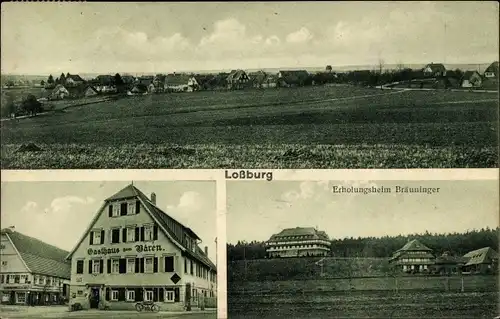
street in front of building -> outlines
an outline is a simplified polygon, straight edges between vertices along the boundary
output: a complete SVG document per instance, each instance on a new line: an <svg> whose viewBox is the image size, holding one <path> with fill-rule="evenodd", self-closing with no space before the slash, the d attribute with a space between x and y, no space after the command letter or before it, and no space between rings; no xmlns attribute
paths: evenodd
<svg viewBox="0 0 500 319"><path fill-rule="evenodd" d="M214 319L217 317L215 309L205 311L187 312L165 312L161 311L157 313L149 312L121 311L113 311L91 310L76 311L70 312L67 306L43 306L35 307L0 305L0 319L21 318L71 318L75 319L84 318L123 318L127 319L144 318L169 318L174 319L178 318L193 319Z"/></svg>

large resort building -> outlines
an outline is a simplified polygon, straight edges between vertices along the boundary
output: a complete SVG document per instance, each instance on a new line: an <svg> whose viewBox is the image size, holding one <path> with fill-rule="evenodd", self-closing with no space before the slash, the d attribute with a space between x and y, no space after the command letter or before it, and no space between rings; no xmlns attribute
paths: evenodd
<svg viewBox="0 0 500 319"><path fill-rule="evenodd" d="M1 229L0 256L1 263L0 274L0 282L1 302L5 304L29 305L33 306L42 305L62 304L68 297L71 264L65 261L68 252L21 233L12 228Z"/></svg>
<svg viewBox="0 0 500 319"><path fill-rule="evenodd" d="M156 196L153 192L149 198L133 185L129 185L114 195L106 199L76 246L67 257L71 262L71 304L80 303L83 309L96 308L103 304L112 309L133 309L137 302L156 302L163 311L173 310L178 311L204 305L216 304L216 267L208 257L207 247L204 251L198 246L200 239L191 229L177 221L156 206Z"/></svg>
<svg viewBox="0 0 500 319"><path fill-rule="evenodd" d="M434 263L435 258L432 252L432 249L426 246L419 241L415 239L408 242L400 249L396 251L390 260L395 266L405 272L417 273L430 271L430 268Z"/></svg>
<svg viewBox="0 0 500 319"><path fill-rule="evenodd" d="M330 241L326 233L311 227L306 228L300 227L283 229L280 233L272 235L270 239L266 243L266 251L269 258L282 257L293 257L316 256L328 256L330 253Z"/></svg>

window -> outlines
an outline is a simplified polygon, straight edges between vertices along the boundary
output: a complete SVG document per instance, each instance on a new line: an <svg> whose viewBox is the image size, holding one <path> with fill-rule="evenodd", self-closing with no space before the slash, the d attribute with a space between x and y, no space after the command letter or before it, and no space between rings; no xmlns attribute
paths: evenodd
<svg viewBox="0 0 500 319"><path fill-rule="evenodd" d="M194 273L194 268L193 270L194 266L193 268L194 264L193 266L193 262L194 261L190 260L190 274L193 275Z"/></svg>
<svg viewBox="0 0 500 319"><path fill-rule="evenodd" d="M136 238L135 237L135 227L129 227L126 229L127 235L126 237L127 241L128 242L135 242Z"/></svg>
<svg viewBox="0 0 500 319"><path fill-rule="evenodd" d="M15 275L14 278L14 283L20 283L20 275Z"/></svg>
<svg viewBox="0 0 500 319"><path fill-rule="evenodd" d="M102 240L101 235L101 231L93 231L92 233L94 238L93 239L93 243L95 244L99 244L103 243L100 241Z"/></svg>
<svg viewBox="0 0 500 319"><path fill-rule="evenodd" d="M152 273L153 271L153 259L152 257L149 257L145 258L145 272L148 273Z"/></svg>
<svg viewBox="0 0 500 319"><path fill-rule="evenodd" d="M128 207L127 203L121 203L120 208L120 216L123 216L127 215L127 207Z"/></svg>
<svg viewBox="0 0 500 319"><path fill-rule="evenodd" d="M174 257L172 256L166 256L164 261L165 261L164 265L165 265L164 271L167 272L174 272Z"/></svg>
<svg viewBox="0 0 500 319"><path fill-rule="evenodd" d="M48 277L47 276L46 285L49 286L50 286L52 282L52 278Z"/></svg>
<svg viewBox="0 0 500 319"><path fill-rule="evenodd" d="M174 302L174 291L171 291L167 290L165 296L165 302Z"/></svg>
<svg viewBox="0 0 500 319"><path fill-rule="evenodd" d="M115 228L111 230L112 237L111 240L112 245L114 243L119 243L120 241L120 230L119 228Z"/></svg>
<svg viewBox="0 0 500 319"><path fill-rule="evenodd" d="M76 269L76 273L79 274L83 274L84 270L84 260L77 260ZM35 283L37 283L37 277L35 277Z"/></svg>
<svg viewBox="0 0 500 319"><path fill-rule="evenodd" d="M21 292L17 292L16 295L17 299L17 303L25 303L26 301L26 293L22 292L21 294Z"/></svg>
<svg viewBox="0 0 500 319"><path fill-rule="evenodd" d="M2 266L7 266L7 261L2 261Z"/></svg>
<svg viewBox="0 0 500 319"><path fill-rule="evenodd" d="M133 202L129 202L128 205L127 213L128 215L132 215L135 214L135 203Z"/></svg>
<svg viewBox="0 0 500 319"><path fill-rule="evenodd" d="M20 279L20 283L22 284L26 283L27 279L28 276L26 275L21 275Z"/></svg>
<svg viewBox="0 0 500 319"><path fill-rule="evenodd" d="M2 273L0 276L0 283L2 283L3 285L4 281L4 276Z"/></svg>
<svg viewBox="0 0 500 319"><path fill-rule="evenodd" d="M148 226L144 226L144 240L147 241L153 240L153 226L151 225L146 225Z"/></svg>
<svg viewBox="0 0 500 319"><path fill-rule="evenodd" d="M127 260L127 273L134 273L135 271L135 258L131 258Z"/></svg>
<svg viewBox="0 0 500 319"><path fill-rule="evenodd" d="M117 290L112 290L111 293L111 300L113 301L117 301L119 296L119 291Z"/></svg>
<svg viewBox="0 0 500 319"><path fill-rule="evenodd" d="M112 205L113 209L112 216L115 217L120 216L119 206L117 205Z"/></svg>
<svg viewBox="0 0 500 319"><path fill-rule="evenodd" d="M117 259L115 259L111 261L112 265L112 267L111 272L117 274L115 273L119 273L119 260Z"/></svg>
<svg viewBox="0 0 500 319"><path fill-rule="evenodd" d="M153 291L151 291L147 290L149 291L145 291L144 301L153 301Z"/></svg>
<svg viewBox="0 0 500 319"><path fill-rule="evenodd" d="M100 265L100 260L93 260L93 266L92 270L94 270L91 272L95 273L99 273L101 272Z"/></svg>
<svg viewBox="0 0 500 319"><path fill-rule="evenodd" d="M126 296L126 300L129 301L135 301L135 291L133 290L127 290Z"/></svg>

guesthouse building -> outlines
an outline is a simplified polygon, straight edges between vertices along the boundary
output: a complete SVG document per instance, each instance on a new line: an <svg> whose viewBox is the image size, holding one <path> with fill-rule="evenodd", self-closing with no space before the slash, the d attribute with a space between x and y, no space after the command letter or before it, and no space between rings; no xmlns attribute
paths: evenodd
<svg viewBox="0 0 500 319"><path fill-rule="evenodd" d="M463 256L466 262L463 268L465 272L487 274L492 274L498 272L498 264L499 256L497 252L490 247L484 247L479 249L469 252Z"/></svg>
<svg viewBox="0 0 500 319"><path fill-rule="evenodd" d="M153 192L149 198L133 185L129 185L105 200L74 249L68 254L67 259L71 261L71 289L70 304L79 303L83 309L96 308L103 304L112 309L134 309L136 302L155 302L162 311L174 310L181 311L188 307L195 307L202 301L216 303L216 267L208 257L207 247L203 250L198 246L200 239L194 231L176 220L156 206L156 196Z"/></svg>
<svg viewBox="0 0 500 319"><path fill-rule="evenodd" d="M297 227L283 230L279 233L272 235L270 239L266 242L266 251L269 258L282 257L297 257L320 256L328 256L330 253L330 241L326 233L311 227Z"/></svg>
<svg viewBox="0 0 500 319"><path fill-rule="evenodd" d="M12 228L1 229L0 254L1 265L0 270L0 286L1 302L5 304L28 305L50 305L63 303L68 298L70 274L70 263L64 260L68 252L29 236L23 234Z"/></svg>
<svg viewBox="0 0 500 319"><path fill-rule="evenodd" d="M434 265L435 258L432 249L426 246L416 239L409 241L400 249L395 252L389 262L394 265L396 269L400 269L404 272L413 273L428 272L431 270L431 266Z"/></svg>

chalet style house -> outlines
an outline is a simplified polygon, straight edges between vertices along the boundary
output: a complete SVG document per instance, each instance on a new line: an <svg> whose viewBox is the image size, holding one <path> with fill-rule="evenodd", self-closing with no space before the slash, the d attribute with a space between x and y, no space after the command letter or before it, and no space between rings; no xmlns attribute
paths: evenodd
<svg viewBox="0 0 500 319"><path fill-rule="evenodd" d="M1 261L0 274L0 282L1 302L7 304L32 305L46 305L59 304L68 298L70 274L70 263L66 262L65 258L68 252L18 232L13 228L1 229L0 256Z"/></svg>
<svg viewBox="0 0 500 319"><path fill-rule="evenodd" d="M226 79L227 83L227 88L231 90L249 88L252 84L248 76L245 71L241 70L232 70Z"/></svg>
<svg viewBox="0 0 500 319"><path fill-rule="evenodd" d="M163 311L181 311L188 307L196 307L200 301L215 303L217 290L216 283L216 267L208 257L207 247L203 251L198 245L200 238L190 228L180 223L156 206L156 196L153 192L149 198L133 185L129 185L105 200L74 249L66 256L71 262L71 275L70 304L80 303L84 309L97 308L102 304L106 305L111 309L134 309L135 302L146 301L156 302Z"/></svg>
<svg viewBox="0 0 500 319"><path fill-rule="evenodd" d="M431 249L415 239L408 242L400 249L395 252L390 260L391 264L405 272L413 273L426 272L430 271L435 259Z"/></svg>
<svg viewBox="0 0 500 319"><path fill-rule="evenodd" d="M499 63L500 62L496 61L489 66L485 69L484 73L484 77L487 78L498 78L499 64Z"/></svg>
<svg viewBox="0 0 500 319"><path fill-rule="evenodd" d="M279 257L329 256L330 252L330 241L326 233L311 227L306 228L300 227L283 229L280 233L272 235L270 239L266 243L266 251L269 258Z"/></svg>
<svg viewBox="0 0 500 319"><path fill-rule="evenodd" d="M429 76L438 77L442 77L446 75L446 69L444 65L440 63L429 63L431 64L427 64L423 69L423 71L424 75Z"/></svg>
<svg viewBox="0 0 500 319"><path fill-rule="evenodd" d="M462 257L467 261L463 267L464 272L479 273L494 273L498 271L498 264L499 256L496 251L489 247L485 247L467 253Z"/></svg>
<svg viewBox="0 0 500 319"><path fill-rule="evenodd" d="M474 88L481 87L482 85L482 78L480 74L476 71L466 71L463 76L461 82L461 87L470 88Z"/></svg>

